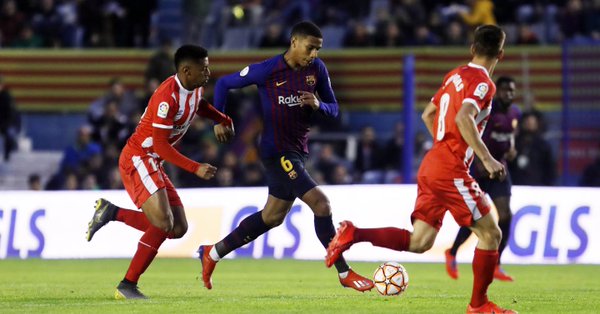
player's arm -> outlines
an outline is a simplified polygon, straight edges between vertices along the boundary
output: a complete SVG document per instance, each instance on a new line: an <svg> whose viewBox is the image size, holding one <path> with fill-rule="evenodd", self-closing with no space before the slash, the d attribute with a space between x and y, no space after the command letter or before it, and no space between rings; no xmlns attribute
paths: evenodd
<svg viewBox="0 0 600 314"><path fill-rule="evenodd" d="M433 137L435 137L433 131L433 127L435 116L437 110L437 106L432 102L430 102L426 107L423 112L421 116L421 117L425 124L429 132L432 136Z"/></svg>
<svg viewBox="0 0 600 314"><path fill-rule="evenodd" d="M173 129L174 121L174 117L177 111L173 102L160 102L156 116L153 117L152 130L152 140L155 153L162 159L173 164L182 169L195 174L204 179L209 179L213 177L216 171L216 168L209 164L201 164L190 159L183 155L173 148L169 142L169 138Z"/></svg>
<svg viewBox="0 0 600 314"><path fill-rule="evenodd" d="M318 59L314 62L319 62L319 68L317 74L317 82L316 91L319 97L318 99L313 93L305 91L299 91L302 104L302 106L307 105L313 108L313 110L319 110L329 117L337 117L339 110L339 106L331 85L329 74L324 64Z"/></svg>
<svg viewBox="0 0 600 314"><path fill-rule="evenodd" d="M478 107L472 103L468 102L464 102L461 107L455 118L455 122L464 140L473 150L476 155L481 161L490 175L490 178L499 178L503 180L506 174L503 165L492 157L487 147L486 147L479 134L475 120L475 116L479 113Z"/></svg>
<svg viewBox="0 0 600 314"><path fill-rule="evenodd" d="M232 119L228 116L214 108L210 103L203 98L201 98L197 112L196 112L199 116L213 120L216 124L214 126L214 131L216 139L221 143L228 142L235 134Z"/></svg>
<svg viewBox="0 0 600 314"><path fill-rule="evenodd" d="M274 63L269 60L264 62L250 65L240 71L222 77L217 80L214 91L214 106L219 112L224 112L226 104L227 95L229 90L241 88L252 85L259 85L263 83L272 67Z"/></svg>

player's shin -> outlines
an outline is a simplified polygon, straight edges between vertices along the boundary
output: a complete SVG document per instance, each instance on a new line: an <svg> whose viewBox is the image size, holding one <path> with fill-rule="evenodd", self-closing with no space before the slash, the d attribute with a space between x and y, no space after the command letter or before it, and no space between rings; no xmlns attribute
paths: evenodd
<svg viewBox="0 0 600 314"><path fill-rule="evenodd" d="M498 258L498 254L497 250L483 250L476 247L472 265L474 277L472 296L470 305L473 307L478 307L488 302L487 294L487 290L493 279L493 274Z"/></svg>
<svg viewBox="0 0 600 314"><path fill-rule="evenodd" d="M145 271L151 263L155 257L159 248L168 236L164 231L151 225L150 225L144 234L140 239L138 244L138 248L132 260L128 270L125 276L126 280L133 283L137 283L140 277Z"/></svg>
<svg viewBox="0 0 600 314"><path fill-rule="evenodd" d="M220 258L224 257L232 251L252 241L272 228L266 225L262 217L262 212L260 211L253 214L244 219L237 228L219 242L215 244L215 248Z"/></svg>
<svg viewBox="0 0 600 314"><path fill-rule="evenodd" d="M332 221L332 216L314 216L314 225L316 234L319 240L326 249L330 242L336 233L335 228ZM344 273L349 270L349 266L341 255L334 264L339 274L340 273Z"/></svg>

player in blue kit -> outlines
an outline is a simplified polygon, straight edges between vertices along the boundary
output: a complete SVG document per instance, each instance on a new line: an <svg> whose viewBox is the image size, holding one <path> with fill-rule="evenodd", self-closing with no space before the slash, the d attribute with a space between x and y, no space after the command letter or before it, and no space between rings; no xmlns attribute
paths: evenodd
<svg viewBox="0 0 600 314"><path fill-rule="evenodd" d="M496 80L497 93L492 105L491 115L483 134L482 139L494 158L502 162L507 170L507 161L512 161L516 157L515 142L515 134L521 113L519 109L513 102L516 90L516 85L514 79L503 75ZM510 206L511 188L512 184L508 171L505 180L491 179L479 160L475 159L470 171L482 190L489 194L498 212L498 224L502 232L502 238L498 250L499 255L497 264L494 271L494 278L503 281L513 281L513 278L505 273L500 266L500 258L510 236L510 229L512 217ZM454 279L458 279L458 271L455 257L458 249L468 238L472 233L469 228L461 227L451 248L445 251L446 261L446 269L449 276Z"/></svg>
<svg viewBox="0 0 600 314"><path fill-rule="evenodd" d="M314 213L314 225L317 236L325 249L335 234L329 200L305 169L304 164L308 155L307 138L312 114L317 111L328 117L336 117L338 113L338 104L331 86L328 72L324 63L317 55L322 46L323 40L320 29L312 22L300 22L292 28L290 46L286 52L256 64L252 64L240 71L220 78L216 84L214 96L215 107L223 113L228 90L257 85L262 105L263 127L260 144L261 158L267 172L269 194L266 204L262 210L245 218L236 229L216 244L200 246L198 251L202 264L202 278L206 288L212 289L211 275L218 261L232 251L252 241L269 230L281 224L292 206L295 199L299 198L309 206ZM372 281L355 273L341 257L335 264L342 286L360 291L373 289Z"/></svg>

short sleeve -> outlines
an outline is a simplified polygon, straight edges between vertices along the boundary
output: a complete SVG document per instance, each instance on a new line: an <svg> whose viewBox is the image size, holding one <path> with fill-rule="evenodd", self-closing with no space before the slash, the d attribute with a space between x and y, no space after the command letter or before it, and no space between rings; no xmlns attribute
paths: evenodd
<svg viewBox="0 0 600 314"><path fill-rule="evenodd" d="M474 79L473 81L469 83L465 90L465 94L463 102L471 103L477 108L478 112L490 105L494 92L494 86L490 84L489 80Z"/></svg>
<svg viewBox="0 0 600 314"><path fill-rule="evenodd" d="M152 114L151 120L152 122L152 127L164 129L172 129L174 124L174 118L178 111L178 105L172 97L167 97L159 95L155 95L156 99L152 99L151 102L152 110L148 113Z"/></svg>

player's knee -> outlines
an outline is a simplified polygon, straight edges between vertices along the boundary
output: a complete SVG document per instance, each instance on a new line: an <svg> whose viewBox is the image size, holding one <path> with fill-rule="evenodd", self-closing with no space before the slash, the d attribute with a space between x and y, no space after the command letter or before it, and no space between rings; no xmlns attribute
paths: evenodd
<svg viewBox="0 0 600 314"><path fill-rule="evenodd" d="M331 207L328 199L326 198L322 198L317 201L313 206L313 211L316 216L330 216L331 214Z"/></svg>
<svg viewBox="0 0 600 314"><path fill-rule="evenodd" d="M411 241L409 251L415 253L423 253L429 250L433 247L434 241L435 240L423 239L414 239L417 241Z"/></svg>
<svg viewBox="0 0 600 314"><path fill-rule="evenodd" d="M512 214L509 209L508 211L498 212L498 222L499 224L503 224L510 223L512 218Z"/></svg>
<svg viewBox="0 0 600 314"><path fill-rule="evenodd" d="M286 215L277 213L278 214L272 214L266 217L263 216L264 223L268 226L272 228L276 227L282 224L284 220Z"/></svg>
<svg viewBox="0 0 600 314"><path fill-rule="evenodd" d="M498 227L494 227L481 233L479 240L485 243L489 246L493 246L498 247L502 237L502 233L500 229Z"/></svg>
<svg viewBox="0 0 600 314"><path fill-rule="evenodd" d="M186 233L188 229L188 228L187 224L179 224L181 225L177 225L173 228L172 235L173 239L177 239L183 237Z"/></svg>

